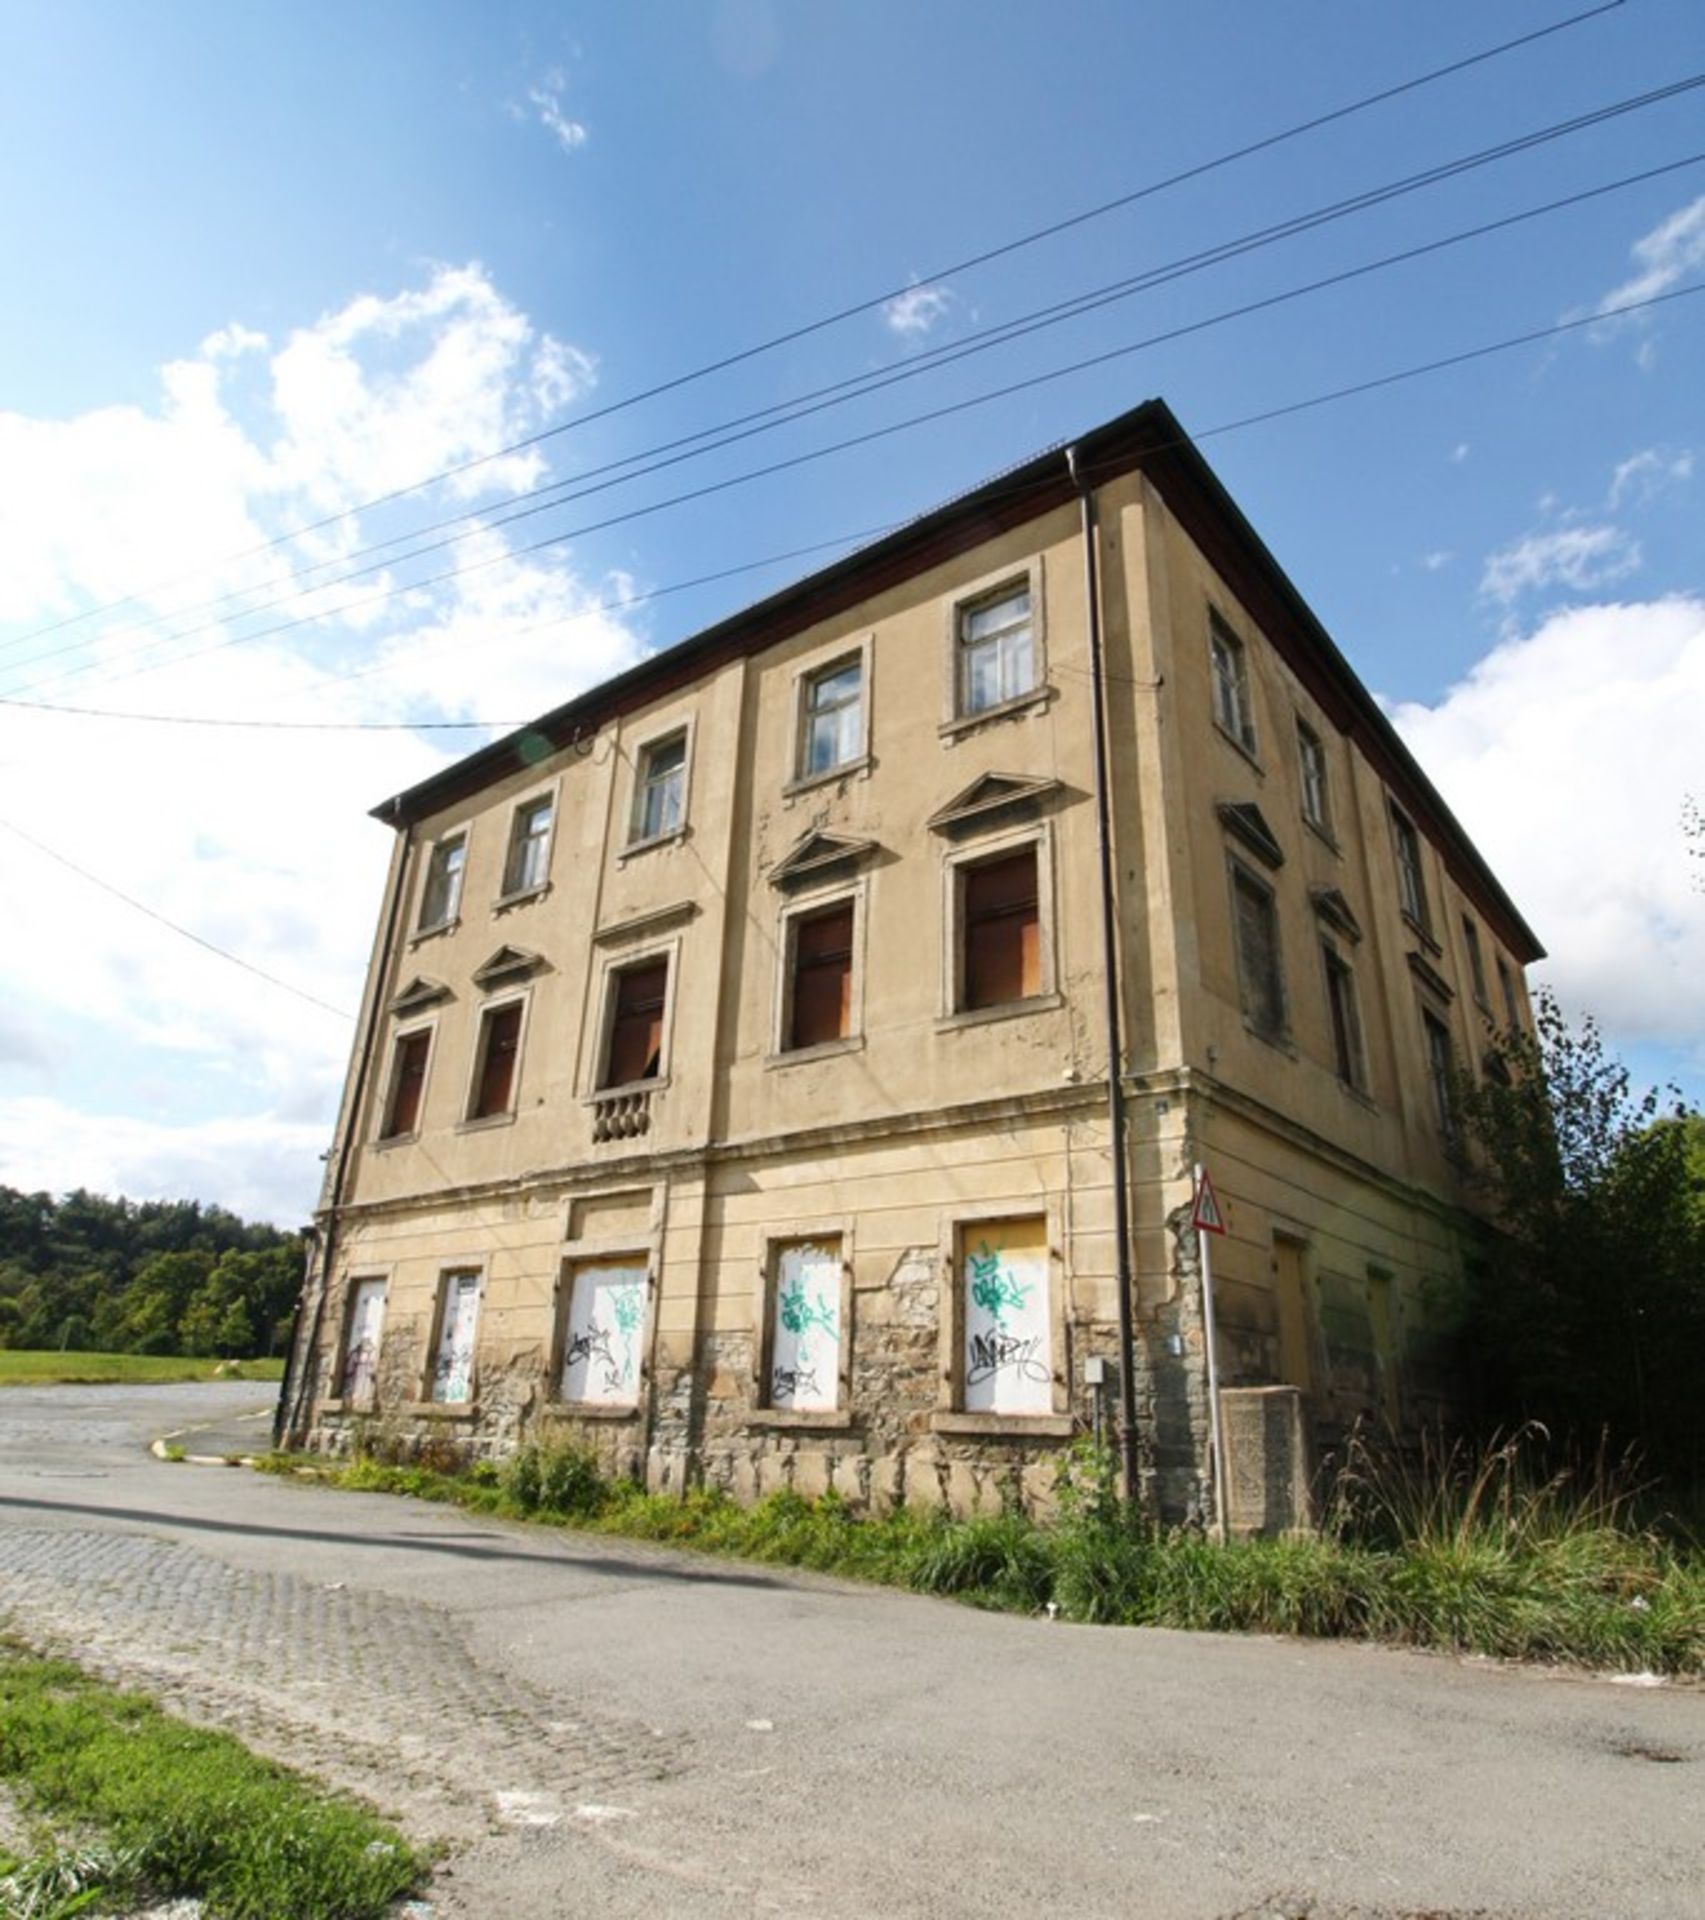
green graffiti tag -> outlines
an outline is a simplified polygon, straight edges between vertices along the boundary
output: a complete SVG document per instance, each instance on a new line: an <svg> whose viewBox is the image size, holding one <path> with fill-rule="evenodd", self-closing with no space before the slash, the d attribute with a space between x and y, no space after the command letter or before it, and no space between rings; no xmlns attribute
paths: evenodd
<svg viewBox="0 0 1705 1920"><path fill-rule="evenodd" d="M1021 1310L1026 1306L1032 1286L1020 1283L1001 1268L999 1256L985 1242L977 1252L968 1254L967 1261L971 1275L971 1295L974 1303L1001 1327L1005 1328L1007 1312Z"/></svg>
<svg viewBox="0 0 1705 1920"><path fill-rule="evenodd" d="M637 1283L612 1289L609 1296L618 1329L624 1335L631 1335L641 1326L643 1318L643 1306L640 1287Z"/></svg>
<svg viewBox="0 0 1705 1920"><path fill-rule="evenodd" d="M838 1342L837 1319L825 1298L811 1299L802 1282L796 1282L780 1294L778 1309L783 1327L797 1338L814 1329L823 1333L832 1341Z"/></svg>

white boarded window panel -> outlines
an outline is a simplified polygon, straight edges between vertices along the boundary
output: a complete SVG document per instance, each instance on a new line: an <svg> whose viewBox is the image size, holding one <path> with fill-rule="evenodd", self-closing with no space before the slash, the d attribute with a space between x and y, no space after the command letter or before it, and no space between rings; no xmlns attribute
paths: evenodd
<svg viewBox="0 0 1705 1920"><path fill-rule="evenodd" d="M1043 1218L973 1224L961 1235L961 1276L965 1325L964 1406L967 1411L1027 1414L1049 1413L1053 1410L1050 1342L1049 1259Z"/></svg>
<svg viewBox="0 0 1705 1920"><path fill-rule="evenodd" d="M801 1411L829 1411L838 1407L841 1330L842 1261L838 1242L792 1244L779 1251L775 1279L769 1391L770 1403L774 1408Z"/></svg>
<svg viewBox="0 0 1705 1920"><path fill-rule="evenodd" d="M458 1404L470 1399L480 1276L476 1273L460 1273L447 1276L444 1283L444 1300L430 1396L435 1403Z"/></svg>
<svg viewBox="0 0 1705 1920"><path fill-rule="evenodd" d="M574 1271L560 1385L560 1398L572 1402L623 1406L637 1404L647 1271L644 1262L630 1261L583 1266Z"/></svg>
<svg viewBox="0 0 1705 1920"><path fill-rule="evenodd" d="M366 1279L357 1284L350 1309L344 1366L340 1387L341 1397L355 1409L369 1408L374 1404L377 1366L381 1338L386 1284L382 1279Z"/></svg>

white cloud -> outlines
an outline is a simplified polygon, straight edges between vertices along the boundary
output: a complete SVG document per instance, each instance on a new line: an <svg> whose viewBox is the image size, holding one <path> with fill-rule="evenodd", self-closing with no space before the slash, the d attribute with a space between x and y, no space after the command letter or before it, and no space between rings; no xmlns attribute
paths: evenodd
<svg viewBox="0 0 1705 1920"><path fill-rule="evenodd" d="M182 616L180 644L136 629L137 619L238 587L286 585L282 555L226 559L280 530L502 445L548 418L592 378L588 356L540 331L476 267L436 269L401 294L362 296L271 347L234 325L162 371L160 401L48 421L0 414L0 550L0 665L15 690L69 667L87 671L40 697L151 712L351 722L527 718L634 662L640 642L598 603L632 590L624 579L586 581L567 548L518 558L501 532L473 520L430 571L481 562L480 570L346 617L243 644L220 610ZM38 937L0 945L0 1179L58 1188L82 1184L137 1193L184 1192L293 1219L312 1201L351 1041L350 1026L244 973L127 908L9 835L0 834L0 890L28 906ZM482 735L179 728L0 708L0 759L11 798L0 811L38 839L175 922L339 1008L357 1007L392 837L366 809L480 743ZM464 475L462 505L502 500L547 472L542 448ZM380 592L389 574L278 607L266 623ZM37 640L28 631L88 604L137 594L140 603ZM309 550L335 556L375 536L371 515L330 528ZM82 1099L73 1060L106 1076ZM410 502L414 519L443 517L441 499ZM70 652L30 669L17 663L62 645Z"/></svg>
<svg viewBox="0 0 1705 1920"><path fill-rule="evenodd" d="M527 99L538 119L557 140L563 151L574 152L585 144L589 136L587 126L567 116L563 104L567 78L561 69L552 69L540 84L529 89Z"/></svg>
<svg viewBox="0 0 1705 1920"><path fill-rule="evenodd" d="M955 296L949 287L922 283L909 288L884 304L882 311L884 321L889 330L909 342L920 341L928 336L946 315L954 304Z"/></svg>
<svg viewBox="0 0 1705 1920"><path fill-rule="evenodd" d="M1454 556L1449 550L1433 550L1422 556L1421 566L1428 572L1437 572L1449 565Z"/></svg>
<svg viewBox="0 0 1705 1920"><path fill-rule="evenodd" d="M1613 510L1628 503L1645 504L1669 486L1683 484L1692 476L1694 461L1690 449L1674 454L1655 448L1647 448L1619 463L1615 468L1608 496L1608 504Z"/></svg>
<svg viewBox="0 0 1705 1920"><path fill-rule="evenodd" d="M1634 243L1630 250L1637 272L1603 297L1596 311L1600 312L1654 298L1672 288L1691 270L1705 264L1705 194L1675 212Z"/></svg>
<svg viewBox="0 0 1705 1920"><path fill-rule="evenodd" d="M1481 592L1507 606L1524 593L1548 586L1564 586L1577 591L1588 591L1625 576L1638 568L1642 558L1639 544L1618 527L1601 525L1567 527L1548 532L1530 534L1489 556L1482 571Z"/></svg>
<svg viewBox="0 0 1705 1920"><path fill-rule="evenodd" d="M1457 443L1452 452L1451 459L1453 463L1462 463L1469 457L1471 450L1471 444L1465 441Z"/></svg>
<svg viewBox="0 0 1705 1920"><path fill-rule="evenodd" d="M1435 704L1396 707L1394 721L1551 952L1544 971L1570 1005L1595 1011L1619 1045L1645 1040L1683 1049L1705 1071L1705 897L1692 888L1680 813L1687 793L1699 785L1696 716L1705 710L1705 599L1679 598L1651 602L1591 605L1553 614L1533 632L1506 640Z"/></svg>

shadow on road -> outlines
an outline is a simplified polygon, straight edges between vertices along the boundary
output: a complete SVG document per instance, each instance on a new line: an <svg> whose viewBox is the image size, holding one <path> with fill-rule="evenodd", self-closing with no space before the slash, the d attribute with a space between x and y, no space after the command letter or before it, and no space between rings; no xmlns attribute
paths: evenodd
<svg viewBox="0 0 1705 1920"><path fill-rule="evenodd" d="M370 1535L233 1522L140 1508L42 1500L0 1494L0 1509L23 1509L49 1514L75 1515L173 1530L186 1530L248 1538L263 1537L362 1548L431 1553L478 1561L511 1562L539 1567L563 1565L601 1577L633 1578L636 1573L665 1581L780 1590L786 1583L764 1574L740 1572L719 1566L682 1566L648 1558L635 1560L582 1556L563 1550L556 1539L541 1542L542 1551L530 1552L466 1543L496 1536L469 1535L429 1536L413 1530Z"/></svg>

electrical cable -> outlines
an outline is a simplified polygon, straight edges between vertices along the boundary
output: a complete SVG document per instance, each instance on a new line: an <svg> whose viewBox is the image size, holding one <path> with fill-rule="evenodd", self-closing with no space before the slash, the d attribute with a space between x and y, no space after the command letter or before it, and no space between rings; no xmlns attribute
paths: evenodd
<svg viewBox="0 0 1705 1920"><path fill-rule="evenodd" d="M451 479L623 411L877 309L921 287L938 284L1100 218L1475 67L1621 9L1627 0L1607 1L1364 96L966 258L881 294L871 296L561 423L462 462L229 555L215 565L231 565L419 493ZM23 639L40 637L143 599L141 592L82 610L36 629ZM149 593L167 590L176 580L143 591Z"/></svg>

